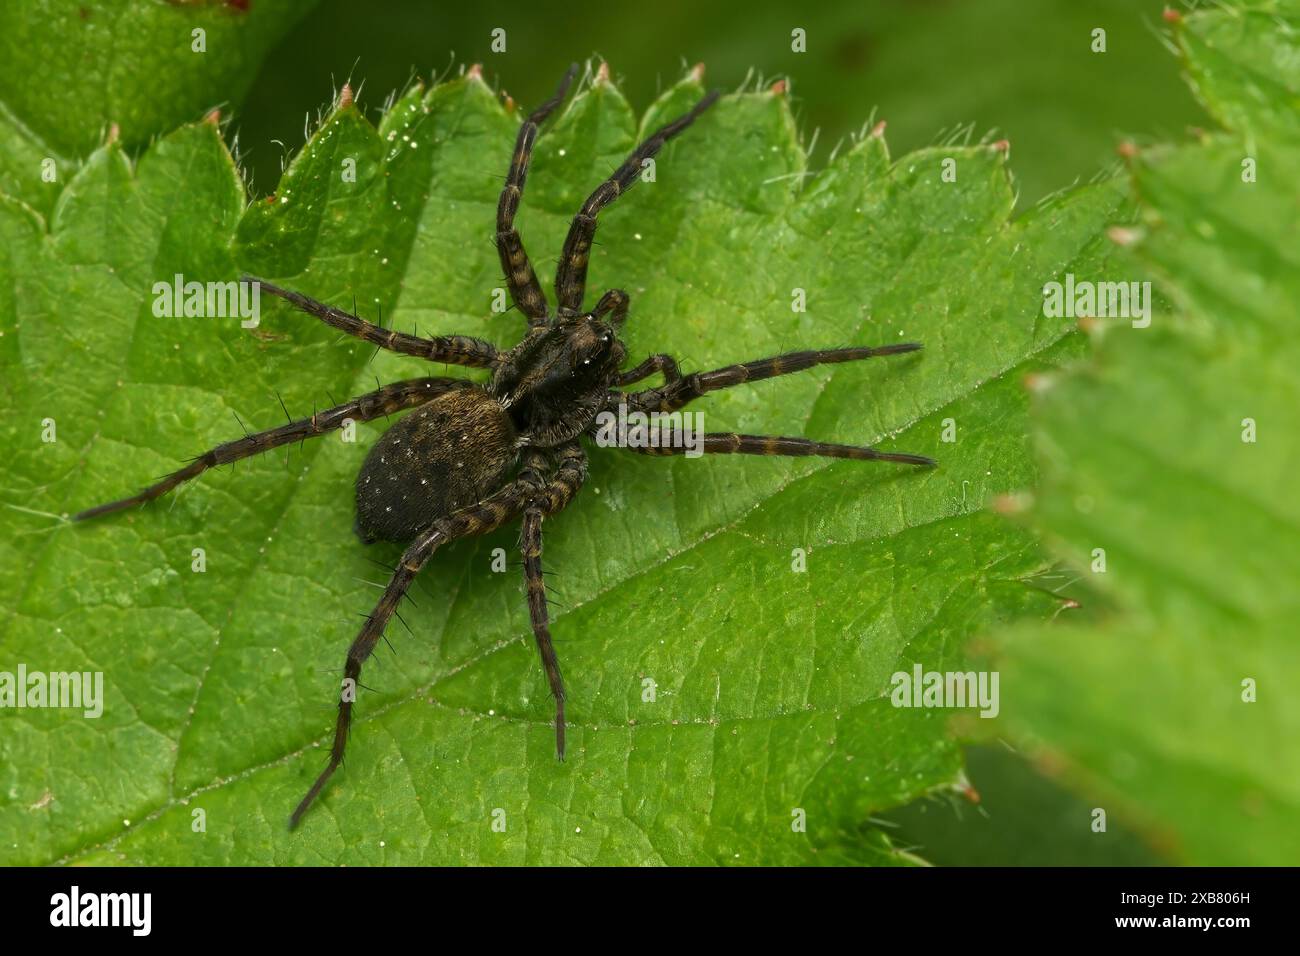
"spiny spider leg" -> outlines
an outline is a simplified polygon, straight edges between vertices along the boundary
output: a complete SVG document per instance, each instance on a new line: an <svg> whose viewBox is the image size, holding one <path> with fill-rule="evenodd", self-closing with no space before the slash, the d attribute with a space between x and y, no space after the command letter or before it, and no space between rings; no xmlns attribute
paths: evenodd
<svg viewBox="0 0 1300 956"><path fill-rule="evenodd" d="M454 540L489 533L520 514L530 503L532 497L542 486L541 474L546 462L544 454L532 451L518 477L502 489L479 502L439 519L408 546L382 595L348 650L333 742L328 763L291 815L289 826L295 828L305 812L342 762L352 718L353 700L362 665L369 658L415 577L439 547Z"/></svg>
<svg viewBox="0 0 1300 956"><path fill-rule="evenodd" d="M714 103L720 94L715 90L705 95L690 111L659 129L637 147L614 173L591 194L572 223L565 242L557 270L555 286L557 301L557 314L562 317L580 313L584 296L590 250L597 226L596 215L634 184L642 173L642 161L656 155L666 142L688 127L697 117Z"/></svg>
<svg viewBox="0 0 1300 956"><path fill-rule="evenodd" d="M531 327L546 324L547 304L538 280L513 223L524 190L531 153L543 121L563 100L578 70L577 63L571 65L552 98L541 105L525 120L518 135L507 181L500 196L497 215L497 249L511 296Z"/></svg>
<svg viewBox="0 0 1300 956"><path fill-rule="evenodd" d="M448 390L470 387L471 382L450 378L423 378L396 382L303 419L219 445L196 457L184 468L172 473L133 496L101 505L78 513L72 520L81 521L126 509L155 499L211 468L253 456L280 446L303 440L343 426L344 420L366 421L417 406Z"/></svg>
<svg viewBox="0 0 1300 956"><path fill-rule="evenodd" d="M816 456L863 460L887 461L934 467L938 462L925 456L903 453L884 452L868 446L853 446L818 442L802 437L761 436L731 433L707 433L702 436L702 452L709 454L743 454L769 456ZM628 449L647 455L669 455L682 454L690 449L683 446L665 446L661 447L632 447Z"/></svg>
<svg viewBox="0 0 1300 956"><path fill-rule="evenodd" d="M587 458L577 441L560 448L560 460L555 474L524 512L520 544L524 562L525 583L531 623L556 708L555 724L557 755L563 761L565 753L565 695L561 673L549 629L549 617L541 562L542 546L542 523L545 517L558 513L572 501L585 480L587 472Z"/></svg>
<svg viewBox="0 0 1300 956"><path fill-rule="evenodd" d="M497 349L491 343L471 337L458 335L424 338L384 328L294 291L288 290L244 273L240 282L258 283L262 290L285 300L301 310L316 317L328 325L381 348L402 354L416 356L435 362L478 368L492 367L497 357Z"/></svg>
<svg viewBox="0 0 1300 956"><path fill-rule="evenodd" d="M922 349L918 343L900 343L893 345L874 347L853 347L795 352L748 362L668 380L664 386L626 394L625 399L628 405L644 411L674 411L709 392L737 385L801 371L823 364L831 364L906 353ZM623 375L623 380L639 371L646 363ZM657 359L672 361L665 356Z"/></svg>

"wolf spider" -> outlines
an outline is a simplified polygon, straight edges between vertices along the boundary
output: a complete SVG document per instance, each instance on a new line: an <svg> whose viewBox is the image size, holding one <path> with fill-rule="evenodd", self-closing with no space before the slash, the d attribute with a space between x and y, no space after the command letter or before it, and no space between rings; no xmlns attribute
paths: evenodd
<svg viewBox="0 0 1300 956"><path fill-rule="evenodd" d="M438 548L459 538L488 533L519 517L528 609L543 668L555 701L556 754L562 761L565 749L564 687L550 632L541 561L543 520L567 508L584 482L588 461L578 437L595 433L596 416L625 402L629 411L672 412L715 390L831 364L915 351L916 343L800 351L682 376L673 357L657 353L629 370L621 370L627 352L617 333L628 314L629 295L618 288L605 292L591 311L582 311L588 259L600 211L637 182L644 161L692 123L719 98L716 90L703 97L690 111L650 135L589 197L571 223L555 279L556 310L552 314L514 224L539 126L562 103L578 69L572 65L553 96L528 117L520 129L496 216L496 244L511 296L529 326L521 342L504 352L484 340L458 335L423 338L387 329L297 293L245 275L241 277L331 326L380 348L441 363L491 370L486 384L446 376L399 381L309 417L216 446L136 495L80 512L76 520L93 518L151 501L207 470L339 428L346 420L365 421L407 410L414 411L388 428L370 451L356 479L356 531L364 543L384 538L407 546L387 586L349 648L329 762L291 815L290 826L296 825L343 760L358 676L414 579ZM933 465L928 457L794 438L706 432L701 441L704 453L829 457ZM620 389L661 372L665 384L633 392ZM680 454L683 447L631 448L643 454Z"/></svg>

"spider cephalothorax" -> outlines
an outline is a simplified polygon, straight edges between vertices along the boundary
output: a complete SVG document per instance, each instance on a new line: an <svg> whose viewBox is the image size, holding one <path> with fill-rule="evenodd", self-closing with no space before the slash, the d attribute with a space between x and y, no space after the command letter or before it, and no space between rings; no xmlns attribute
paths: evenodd
<svg viewBox="0 0 1300 956"><path fill-rule="evenodd" d="M555 285L557 308L551 312L513 224L540 124L561 103L578 69L573 65L554 96L523 122L498 208L496 240L509 291L529 326L523 341L504 352L486 341L463 336L419 337L381 327L297 293L251 277L244 278L334 327L384 349L441 363L491 370L487 384L436 376L394 383L307 418L219 445L134 496L80 512L78 521L113 512L155 499L210 468L361 421L410 410L376 441L359 473L356 488L356 531L363 541L394 540L407 546L390 580L348 651L330 761L290 817L294 826L342 761L359 675L415 577L438 548L455 539L487 533L519 518L528 607L532 626L556 708L556 750L562 760L565 748L564 690L550 634L541 563L541 522L569 505L585 479L588 461L579 438L595 435L598 415L624 407L644 414L676 411L711 391L829 364L915 351L916 343L801 351L683 376L674 358L660 353L623 372L626 351L617 334L628 313L629 297L619 289L606 292L591 311L583 312L587 262L600 210L636 183L645 161L718 99L710 92L692 110L648 137L591 195L573 221L560 258ZM926 457L792 437L705 433L698 447L712 454L807 455L932 465ZM670 445L647 447L627 443L628 450L649 454L682 454L686 448ZM630 392L621 388L660 373L663 385Z"/></svg>
<svg viewBox="0 0 1300 956"><path fill-rule="evenodd" d="M609 389L617 382L626 351L613 326L594 314L557 318L530 331L519 345L501 357L487 389L501 404L524 437L524 443L549 448L585 433L607 401Z"/></svg>

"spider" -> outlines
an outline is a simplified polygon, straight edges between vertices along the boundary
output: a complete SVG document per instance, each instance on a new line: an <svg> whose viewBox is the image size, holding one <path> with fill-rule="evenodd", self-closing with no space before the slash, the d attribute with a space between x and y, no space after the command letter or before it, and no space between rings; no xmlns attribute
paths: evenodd
<svg viewBox="0 0 1300 956"><path fill-rule="evenodd" d="M527 118L520 129L496 216L496 244L510 293L528 328L519 344L503 352L484 340L458 335L425 338L394 331L249 275L240 277L337 329L384 349L429 360L491 371L486 384L447 376L398 381L303 419L216 446L137 494L81 512L74 519L86 520L152 501L207 470L342 427L345 420L364 421L410 410L383 433L366 458L355 483L356 533L366 544L383 538L406 546L390 580L348 650L331 752L327 764L289 818L294 828L343 761L359 674L415 578L437 549L460 538L489 533L518 518L530 623L554 701L557 757L565 754L565 691L550 632L541 561L543 521L568 507L585 481L588 460L579 437L595 435L597 414L620 407L645 413L674 411L715 390L831 364L919 350L919 343L798 351L684 376L672 356L659 353L624 371L626 350L618 335L629 309L629 294L616 288L605 292L590 311L583 311L587 265L600 211L636 183L645 161L689 126L719 98L716 90L701 98L690 111L654 132L591 194L571 223L555 277L556 310L551 312L514 223L540 124L564 101L578 68L570 66L554 95ZM929 457L789 437L706 432L703 453L826 457L934 465ZM631 392L621 389L660 373L663 385ZM682 446L628 448L644 454L681 454Z"/></svg>

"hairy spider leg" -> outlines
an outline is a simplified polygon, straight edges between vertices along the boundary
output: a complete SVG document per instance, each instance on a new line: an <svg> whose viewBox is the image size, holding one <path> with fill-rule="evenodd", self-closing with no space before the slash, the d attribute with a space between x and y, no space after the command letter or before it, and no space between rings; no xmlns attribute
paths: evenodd
<svg viewBox="0 0 1300 956"><path fill-rule="evenodd" d="M665 386L620 395L616 392L611 400L615 406L621 400L640 410L666 412L676 410L712 391L801 371L820 365L833 364L907 353L919 350L923 347L915 342L875 347L851 347L793 352L724 367L710 371L681 376L673 359L665 355L654 356L622 375L619 384L627 384L648 376L657 370L665 371Z"/></svg>
<svg viewBox="0 0 1300 956"><path fill-rule="evenodd" d="M185 467L168 475L135 495L79 512L73 520L81 521L126 509L155 499L211 468L253 456L277 447L320 435L343 426L345 420L366 421L421 405L437 395L453 389L471 387L472 382L450 378L423 378L396 382L303 419L219 445L195 458Z"/></svg>
<svg viewBox="0 0 1300 956"><path fill-rule="evenodd" d="M672 356L660 353L649 357L632 369L622 372L618 379L617 384L621 386L641 381L658 372L662 372L666 383L671 383L680 379L681 375L677 362ZM622 393L615 393L616 397Z"/></svg>
<svg viewBox="0 0 1300 956"><path fill-rule="evenodd" d="M562 102L578 70L576 62L570 66L553 96L539 107L525 120L518 134L509 173L498 203L496 242L501 264L511 296L531 327L545 324L547 320L547 303L514 223L525 184L532 151L542 123Z"/></svg>
<svg viewBox="0 0 1300 956"><path fill-rule="evenodd" d="M555 725L557 757L563 761L565 753L565 694L561 672L549 629L549 616L541 561L542 549L542 523L545 518L566 508L579 491L587 475L587 457L576 440L559 448L559 462L555 474L524 513L521 532L521 549L523 557L526 593L532 627L556 709Z"/></svg>
<svg viewBox="0 0 1300 956"><path fill-rule="evenodd" d="M852 446L819 442L801 437L764 436L730 433L707 433L702 436L702 452L708 454L741 454L771 456L816 456L862 460L888 461L925 466L935 466L938 462L925 456L903 453L884 452L868 446ZM689 450L683 446L664 446L660 447L635 447L627 449L648 455L669 455L682 454Z"/></svg>
<svg viewBox="0 0 1300 956"><path fill-rule="evenodd" d="M457 335L425 338L385 328L296 292L285 289L247 274L240 277L243 282L257 283L261 289L286 301L330 326L383 349L402 354L416 356L434 362L477 368L490 368L497 359L498 351L491 343L472 337Z"/></svg>
<svg viewBox="0 0 1300 956"><path fill-rule="evenodd" d="M555 285L558 317L580 314L584 296L589 256L597 225L596 216L601 210L634 185L641 174L643 161L656 155L665 143L685 129L721 95L715 90L704 96L690 111L659 129L638 146L612 174L588 198L573 220L565 242L557 270Z"/></svg>

